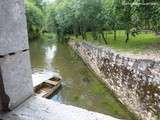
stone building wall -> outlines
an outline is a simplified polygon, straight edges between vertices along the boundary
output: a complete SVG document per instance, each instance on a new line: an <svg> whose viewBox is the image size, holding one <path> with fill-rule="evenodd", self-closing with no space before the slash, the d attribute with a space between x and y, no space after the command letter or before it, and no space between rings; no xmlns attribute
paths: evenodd
<svg viewBox="0 0 160 120"><path fill-rule="evenodd" d="M96 46L83 42L78 42L70 41L69 44L79 55L88 66L98 75L115 94L120 101L127 106L127 107L130 111L134 113L140 118L144 120L159 120L160 118L160 62L156 62L151 60L137 59L133 59L121 56L121 55L115 53L115 52L108 48L98 47L94 47Z"/></svg>
<svg viewBox="0 0 160 120"><path fill-rule="evenodd" d="M33 89L31 73L31 68L29 52L28 38L27 31L27 26L25 12L24 5L24 1L22 0L0 0L0 112L5 111L9 109L11 110L23 102L29 97L32 95Z"/></svg>

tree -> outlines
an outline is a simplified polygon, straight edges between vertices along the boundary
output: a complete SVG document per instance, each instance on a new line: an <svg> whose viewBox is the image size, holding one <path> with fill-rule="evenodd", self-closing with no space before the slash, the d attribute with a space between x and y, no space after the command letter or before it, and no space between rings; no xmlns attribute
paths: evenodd
<svg viewBox="0 0 160 120"><path fill-rule="evenodd" d="M111 29L112 31L113 29L114 36L114 40L118 39L117 38L116 36L116 32L119 28L120 20L119 16L120 18L120 15L119 8L118 8L121 3L118 2L120 1L114 0L112 1L107 1L107 7L106 5L107 9L105 10L109 12L107 12L108 14L108 23Z"/></svg>
<svg viewBox="0 0 160 120"><path fill-rule="evenodd" d="M159 11L160 7L159 4L156 6L145 6L145 3L149 0L57 0L56 2L49 6L49 11L48 18L47 22L48 30L57 33L58 38L63 39L67 36L73 34L77 37L78 35L82 35L82 39L87 40L86 32L91 32L93 37L93 39L97 40L97 34L101 35L106 45L107 43L107 39L104 34L105 31L107 36L107 31L111 31L112 30L114 34L114 40L118 39L117 38L116 36L117 30L125 30L126 37L125 41L126 43L130 40L130 35L135 36L139 33L141 29L151 29L155 31L158 31L160 26L159 23ZM155 1L159 1L157 0L151 0L152 2ZM143 26L148 26L144 28Z"/></svg>
<svg viewBox="0 0 160 120"><path fill-rule="evenodd" d="M117 21L121 22L118 24L121 24L121 28L125 30L126 37L125 41L127 44L128 40L129 42L130 34L134 36L139 32L141 24L140 23L139 17L137 13L137 1L133 0L114 0L117 1L113 4L116 6L115 8L118 15L118 17Z"/></svg>
<svg viewBox="0 0 160 120"><path fill-rule="evenodd" d="M27 23L29 38L31 40L37 38L39 38L41 33L41 31L43 27L44 19L43 14L41 10L42 9L40 9L32 3L27 1L25 3L26 9Z"/></svg>

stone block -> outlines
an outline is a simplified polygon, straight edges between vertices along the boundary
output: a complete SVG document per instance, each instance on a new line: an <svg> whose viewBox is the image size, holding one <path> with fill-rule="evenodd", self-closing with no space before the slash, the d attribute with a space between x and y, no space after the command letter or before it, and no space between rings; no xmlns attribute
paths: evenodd
<svg viewBox="0 0 160 120"><path fill-rule="evenodd" d="M24 0L1 0L0 3L0 55L4 55L9 53L16 52L22 50L27 49L29 48L28 44L28 40L26 19L24 5Z"/></svg>
<svg viewBox="0 0 160 120"><path fill-rule="evenodd" d="M151 60L139 59L137 59L134 64L133 66L133 70L134 69L141 71L144 71L148 68L152 67L154 64L155 63Z"/></svg>
<svg viewBox="0 0 160 120"><path fill-rule="evenodd" d="M4 86L5 92L9 97L10 98L9 107L11 109L12 109L21 103L25 100L32 95L33 91L33 86L31 74L31 67L29 57L29 52L27 51L25 52L19 52L13 55L9 56L10 55L3 57L5 58L0 58L0 61L1 73Z"/></svg>

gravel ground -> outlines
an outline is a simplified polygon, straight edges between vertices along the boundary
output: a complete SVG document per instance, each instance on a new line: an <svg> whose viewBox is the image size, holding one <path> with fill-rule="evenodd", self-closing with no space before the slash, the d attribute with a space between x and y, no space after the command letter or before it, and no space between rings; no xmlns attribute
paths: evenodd
<svg viewBox="0 0 160 120"><path fill-rule="evenodd" d="M160 50L154 51L149 50L147 51L142 52L138 53L126 52L117 52L119 53L123 56L129 57L135 59L147 59L156 61L160 61Z"/></svg>

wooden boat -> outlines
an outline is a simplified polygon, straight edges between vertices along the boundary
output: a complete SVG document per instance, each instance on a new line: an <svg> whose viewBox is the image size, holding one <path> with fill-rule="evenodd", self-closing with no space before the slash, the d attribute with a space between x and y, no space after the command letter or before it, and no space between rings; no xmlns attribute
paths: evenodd
<svg viewBox="0 0 160 120"><path fill-rule="evenodd" d="M35 94L37 96L43 97L46 98L51 97L49 96L53 95L54 92L59 88L60 88L61 84L61 78L55 77L54 77L50 78L50 79L45 81L42 83L38 85L34 88Z"/></svg>

